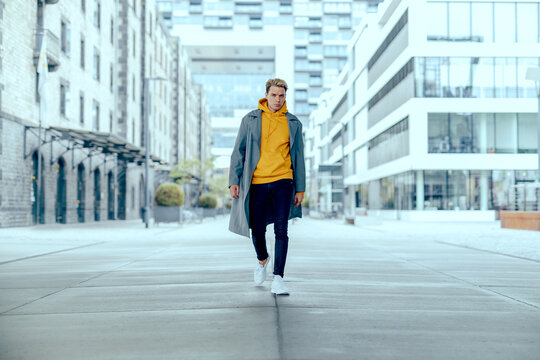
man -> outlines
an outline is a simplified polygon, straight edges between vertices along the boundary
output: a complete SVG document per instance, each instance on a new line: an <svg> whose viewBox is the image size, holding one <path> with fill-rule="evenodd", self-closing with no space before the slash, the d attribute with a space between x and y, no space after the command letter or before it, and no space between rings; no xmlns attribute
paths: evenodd
<svg viewBox="0 0 540 360"><path fill-rule="evenodd" d="M259 100L258 109L248 113L242 120L231 158L229 182L230 193L233 199L229 230L238 234L249 237L249 228L259 263L254 272L254 281L257 286L262 284L266 279L266 268L270 259L267 251L265 235L267 225L274 222L275 241L274 278L271 288L271 293L288 296L289 292L283 281L284 271L288 247L288 219L302 216L301 205L305 189L305 167L303 151L302 125L298 118L287 111L286 100L287 83L278 78L267 80L265 97Z"/></svg>

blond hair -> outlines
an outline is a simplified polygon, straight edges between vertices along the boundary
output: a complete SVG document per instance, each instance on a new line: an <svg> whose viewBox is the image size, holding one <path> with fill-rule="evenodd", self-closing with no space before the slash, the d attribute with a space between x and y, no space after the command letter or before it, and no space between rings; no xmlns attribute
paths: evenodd
<svg viewBox="0 0 540 360"><path fill-rule="evenodd" d="M287 83L283 80L278 78L273 78L275 79L271 79L267 80L266 85L266 92L267 94L271 86L275 86L284 88L285 92L287 91L288 87Z"/></svg>

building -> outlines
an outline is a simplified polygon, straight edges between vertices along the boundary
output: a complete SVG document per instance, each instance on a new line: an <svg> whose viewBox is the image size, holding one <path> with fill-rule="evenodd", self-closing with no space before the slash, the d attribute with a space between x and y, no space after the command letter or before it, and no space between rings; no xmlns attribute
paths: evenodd
<svg viewBox="0 0 540 360"><path fill-rule="evenodd" d="M67 223L140 218L144 200L145 177L143 163L147 145L144 138L145 78L148 84L150 151L153 170L150 174L151 193L164 173L188 153L198 154L200 144L185 144L185 133L190 121L198 124L199 117L185 117L185 107L201 108L200 96L185 97L186 87L195 86L184 75L189 65L179 39L169 35L167 27L162 26L154 1L79 1L37 0L33 2L15 0L0 4L0 39L3 50L0 71L0 189L0 226L20 226L41 223Z"/></svg>
<svg viewBox="0 0 540 360"><path fill-rule="evenodd" d="M229 158L242 116L257 106L257 101L264 96L264 85L267 79L277 77L285 79L289 85L287 100L288 109L306 123L311 111L316 108L318 97L326 90L330 89L347 59L347 45L353 34L353 29L367 12L376 10L379 1L356 0L328 1L304 0L292 1L272 0L262 1L194 0L186 1L157 0L163 19L171 29L171 33L182 38L192 62L193 76L196 82L202 84L207 94L213 133L213 155L216 159L216 168L226 168L229 164Z"/></svg>
<svg viewBox="0 0 540 360"><path fill-rule="evenodd" d="M510 190L515 183L534 181L537 167L537 102L534 82L524 79L527 68L540 66L539 1L392 1L383 2L378 13L360 24L349 46L349 61L331 92L320 100L320 106L312 115L306 132L308 160L312 167L319 170L312 173L310 194L312 206L324 213L344 210L347 217L368 212L395 218L453 220L478 220L495 219L497 210L511 207Z"/></svg>

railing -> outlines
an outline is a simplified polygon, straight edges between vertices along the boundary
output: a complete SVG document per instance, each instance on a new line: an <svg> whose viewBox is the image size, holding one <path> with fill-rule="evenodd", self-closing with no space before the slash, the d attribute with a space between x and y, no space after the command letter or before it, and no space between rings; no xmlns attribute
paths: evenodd
<svg viewBox="0 0 540 360"><path fill-rule="evenodd" d="M509 199L510 209L516 211L540 211L540 183L520 183L511 187L509 194Z"/></svg>

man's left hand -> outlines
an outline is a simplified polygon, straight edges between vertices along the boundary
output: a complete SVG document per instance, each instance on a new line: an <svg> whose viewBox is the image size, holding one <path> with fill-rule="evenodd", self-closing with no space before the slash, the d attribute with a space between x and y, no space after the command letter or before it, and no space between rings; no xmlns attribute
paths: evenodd
<svg viewBox="0 0 540 360"><path fill-rule="evenodd" d="M296 193L295 197L294 206L297 207L302 203L304 197L304 193Z"/></svg>

